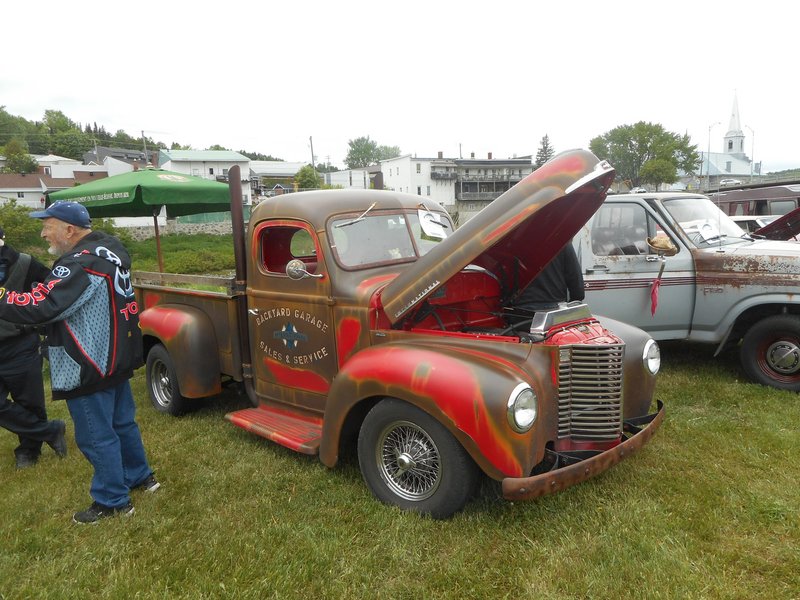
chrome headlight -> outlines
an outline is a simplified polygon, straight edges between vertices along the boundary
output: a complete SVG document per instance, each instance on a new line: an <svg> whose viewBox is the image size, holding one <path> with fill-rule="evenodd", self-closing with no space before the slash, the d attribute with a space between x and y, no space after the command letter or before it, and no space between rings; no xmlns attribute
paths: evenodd
<svg viewBox="0 0 800 600"><path fill-rule="evenodd" d="M514 431L518 433L525 433L531 428L536 419L538 412L538 400L536 395L529 385L525 383L519 383L511 393L507 403L507 416L509 424Z"/></svg>
<svg viewBox="0 0 800 600"><path fill-rule="evenodd" d="M653 375L658 373L660 369L661 359L659 347L655 340L649 339L644 346L643 355L643 362L648 371Z"/></svg>

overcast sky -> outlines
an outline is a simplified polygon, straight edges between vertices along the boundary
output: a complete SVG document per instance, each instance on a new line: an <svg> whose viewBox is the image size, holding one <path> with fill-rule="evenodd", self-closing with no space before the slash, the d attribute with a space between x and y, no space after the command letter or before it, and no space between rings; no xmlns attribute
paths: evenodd
<svg viewBox="0 0 800 600"><path fill-rule="evenodd" d="M117 130L203 149L213 144L272 155L288 161L311 161L310 136L317 161L342 167L349 140L363 136L421 157L493 154L497 158L535 154L545 133L557 151L589 146L589 140L618 126L647 120L679 134L688 133L700 151L710 150L720 153L736 94L747 155L763 162L764 172L800 167L798 109L798 3L678 0L667 2L618 1L486 2L458 1L222 2L71 2L43 0L28 4L14 0L1 6L5 56L0 73L0 103L12 114L40 121L46 109L59 109L75 122L103 125L111 134Z"/></svg>

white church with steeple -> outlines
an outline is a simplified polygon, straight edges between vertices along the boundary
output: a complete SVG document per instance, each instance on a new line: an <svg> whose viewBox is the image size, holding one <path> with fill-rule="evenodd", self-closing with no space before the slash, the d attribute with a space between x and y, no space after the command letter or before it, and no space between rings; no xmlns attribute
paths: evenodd
<svg viewBox="0 0 800 600"><path fill-rule="evenodd" d="M701 168L698 173L701 177L701 186L710 189L717 188L721 179L737 179L746 183L751 177L760 175L761 163L753 163L752 158L748 156L745 150L747 139L742 129L738 105L738 99L735 93L727 131L723 138L722 152L709 152L701 151L702 159ZM753 144L753 131L750 129L750 148L752 154Z"/></svg>

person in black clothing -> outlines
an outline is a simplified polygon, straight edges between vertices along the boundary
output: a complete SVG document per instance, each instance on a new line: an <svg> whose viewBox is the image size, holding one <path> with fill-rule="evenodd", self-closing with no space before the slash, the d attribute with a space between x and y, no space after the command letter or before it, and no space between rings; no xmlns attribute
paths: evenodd
<svg viewBox="0 0 800 600"><path fill-rule="evenodd" d="M583 279L580 264L571 241L549 262L535 278L511 303L513 314L512 320L518 323L529 321L534 312L558 308L559 303L583 300L585 296Z"/></svg>
<svg viewBox="0 0 800 600"><path fill-rule="evenodd" d="M39 349L39 336L33 329L0 320L0 426L19 436L19 446L15 449L16 467L22 469L35 465L39 458L43 441L49 444L60 458L67 454L64 420L47 420L42 373L42 359ZM51 271L29 255L17 251L5 243L5 233L0 227L0 286L16 291L29 291L34 283L44 281Z"/></svg>

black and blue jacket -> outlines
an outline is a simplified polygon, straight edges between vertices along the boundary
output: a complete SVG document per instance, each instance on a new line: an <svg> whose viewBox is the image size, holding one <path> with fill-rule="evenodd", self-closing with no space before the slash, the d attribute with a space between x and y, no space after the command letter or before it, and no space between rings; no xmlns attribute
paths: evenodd
<svg viewBox="0 0 800 600"><path fill-rule="evenodd" d="M131 259L119 240L102 232L92 232L79 241L74 248L56 261L48 277L27 292L17 292L0 288L0 319L21 324L46 324L53 397L67 399L85 395L114 386L131 377L133 370L142 365L142 341L138 318L138 310L130 278Z"/></svg>

